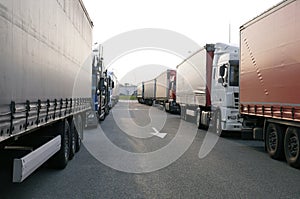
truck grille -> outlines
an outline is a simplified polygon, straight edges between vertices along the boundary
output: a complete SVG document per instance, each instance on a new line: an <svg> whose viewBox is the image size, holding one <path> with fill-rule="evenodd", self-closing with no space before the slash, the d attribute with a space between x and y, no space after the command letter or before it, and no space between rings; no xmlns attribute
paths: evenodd
<svg viewBox="0 0 300 199"><path fill-rule="evenodd" d="M239 105L239 93L234 93L234 107L238 109Z"/></svg>

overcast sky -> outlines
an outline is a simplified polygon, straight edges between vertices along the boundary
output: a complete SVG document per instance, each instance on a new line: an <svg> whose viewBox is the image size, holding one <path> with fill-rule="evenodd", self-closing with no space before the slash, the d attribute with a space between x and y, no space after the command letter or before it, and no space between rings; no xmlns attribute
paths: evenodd
<svg viewBox="0 0 300 199"><path fill-rule="evenodd" d="M200 46L204 46L207 43L211 43L222 42L239 44L239 27L251 19L280 2L282 0L184 0L153 0L149 1L141 0L83 0L85 5L94 24L93 37L94 35L94 42L105 43L114 37L123 33L137 29L150 28L163 29L170 30L185 36L195 42ZM135 83L141 79L141 73L134 73L135 68L147 65L160 65L165 67L157 68L153 74L147 72L142 79L147 80L167 67L174 68L182 61L182 57L179 57L173 54L166 55L166 52L151 50L141 50L125 54L112 62L105 62L109 69L114 71L121 81L131 83ZM185 50L189 53L196 49ZM105 45L104 47L104 61L105 59ZM231 37L228 36L231 31Z"/></svg>

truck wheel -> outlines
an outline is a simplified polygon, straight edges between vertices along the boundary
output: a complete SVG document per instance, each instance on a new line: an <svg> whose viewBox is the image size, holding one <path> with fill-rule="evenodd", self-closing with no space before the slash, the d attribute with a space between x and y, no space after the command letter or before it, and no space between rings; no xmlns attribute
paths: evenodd
<svg viewBox="0 0 300 199"><path fill-rule="evenodd" d="M77 125L75 137L76 143L76 147L74 148L76 148L75 152L78 152L80 150L82 142L83 132L83 123L81 115L79 114L76 119L77 119Z"/></svg>
<svg viewBox="0 0 300 199"><path fill-rule="evenodd" d="M214 125L216 134L220 136L222 135L222 131L221 120L221 113L218 109L215 113L215 120Z"/></svg>
<svg viewBox="0 0 300 199"><path fill-rule="evenodd" d="M105 112L105 116L109 115L109 111L110 109L108 105L106 105L104 110Z"/></svg>
<svg viewBox="0 0 300 199"><path fill-rule="evenodd" d="M60 169L64 169L67 165L69 158L70 151L69 146L70 146L69 142L70 134L70 128L68 123L67 120L63 120L65 121L59 123L56 130L60 131L59 132L59 135L61 135L61 147L59 151L50 159L50 163L53 168Z"/></svg>
<svg viewBox="0 0 300 199"><path fill-rule="evenodd" d="M74 156L76 151L76 137L77 131L75 125L75 118L73 118L71 122L70 129L70 139L69 137L70 142L69 149L70 149L69 160L73 159Z"/></svg>
<svg viewBox="0 0 300 199"><path fill-rule="evenodd" d="M271 123L269 123L267 127L266 132L265 143L267 151L271 158L276 159L283 159L284 154L283 145L283 134L282 129L279 125Z"/></svg>
<svg viewBox="0 0 300 199"><path fill-rule="evenodd" d="M153 101L151 100L149 100L148 103L149 106L152 106L153 105Z"/></svg>
<svg viewBox="0 0 300 199"><path fill-rule="evenodd" d="M300 168L300 142L299 140L300 136L299 129L297 128L290 127L288 128L287 128L284 140L284 150L286 159L289 165L296 168Z"/></svg>

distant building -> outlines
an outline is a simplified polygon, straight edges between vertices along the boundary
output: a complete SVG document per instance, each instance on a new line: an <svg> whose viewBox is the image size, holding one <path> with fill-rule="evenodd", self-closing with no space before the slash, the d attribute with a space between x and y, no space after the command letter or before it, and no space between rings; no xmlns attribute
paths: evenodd
<svg viewBox="0 0 300 199"><path fill-rule="evenodd" d="M126 83L125 85L120 84L119 89L120 96L121 95L130 95L134 94L137 89L137 86L133 85L130 85Z"/></svg>

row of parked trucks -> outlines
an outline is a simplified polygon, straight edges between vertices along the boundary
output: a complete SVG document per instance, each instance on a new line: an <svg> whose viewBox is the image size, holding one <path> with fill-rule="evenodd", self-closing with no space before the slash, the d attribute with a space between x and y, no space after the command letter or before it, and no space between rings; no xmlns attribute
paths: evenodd
<svg viewBox="0 0 300 199"><path fill-rule="evenodd" d="M92 89L91 93L92 99L92 105L91 109L87 114L87 121L86 127L98 126L98 120L103 121L108 114L111 108L117 103L119 98L118 81L116 77L113 72L107 71L104 66L103 50L103 46L100 44L95 44L93 47L92 75Z"/></svg>
<svg viewBox="0 0 300 199"><path fill-rule="evenodd" d="M0 37L1 50L0 57L1 62L0 85L0 154L15 150L22 151L13 161L13 182L21 182L36 169L47 161L55 168L64 168L80 148L84 127L90 119L104 120L109 111L112 99L117 99L112 90L117 84L112 74L103 68L103 56L101 46L91 54L92 44L92 30L93 24L81 0L67 1L29 1L25 3L21 0L0 2L0 24L3 28ZM300 61L299 57L300 45L300 0L285 0L242 26L240 30L240 47L219 43L206 45L178 65L176 70L169 70L153 80L141 84L138 88L138 102L151 104L155 101L163 105L168 112L180 112L183 119L194 121L201 128L206 129L210 126L214 126L218 135L227 131L252 132L255 139L264 139L266 149L272 158L279 159L285 158L290 165L296 168L300 168L300 101L298 77L300 73ZM153 89L150 93L147 88Z"/></svg>
<svg viewBox="0 0 300 199"><path fill-rule="evenodd" d="M137 87L137 98L139 102L140 103L144 104L151 105L155 102L155 103L163 105L163 106L167 112L179 112L179 106L176 102L176 71L174 70L166 70L166 71L162 73L157 77L154 79L140 83Z"/></svg>
<svg viewBox="0 0 300 199"><path fill-rule="evenodd" d="M207 44L178 65L176 70L169 70L154 79L140 84L137 91L139 102L151 105L156 101L165 105L165 110L171 110L171 104L180 110L181 118L196 123L199 129L211 129L220 135L230 131L236 131L241 132L243 137L250 136L255 139L264 140L265 148L271 157L275 159L285 159L293 167L300 168L300 96L299 92L300 84L297 80L300 73L300 61L299 57L300 45L300 11L300 2L295 0L287 0L282 2L240 27L240 47L223 43ZM161 99L159 94L160 86L166 91ZM171 78L171 73L176 75ZM159 80L163 77L163 83Z"/></svg>
<svg viewBox="0 0 300 199"><path fill-rule="evenodd" d="M137 97L139 102L152 105L153 102L164 105L166 111L180 113L182 119L197 123L199 128L207 129L211 123L211 119L214 112L215 121L221 124L217 126L219 134L223 131L241 130L242 125L238 116L239 112L238 108L239 104L239 87L238 83L239 71L239 47L221 43L215 44L208 44L197 51L178 65L176 70L169 69L154 79L140 83L137 88ZM226 118L224 121L220 118Z"/></svg>
<svg viewBox="0 0 300 199"><path fill-rule="evenodd" d="M92 114L97 119L103 120L113 104L111 99L117 100L116 94L113 97L113 88L117 82L114 75L105 70L102 63L103 59L100 51L92 53L92 32L93 24L81 0L67 1L27 1L18 0L14 1L0 1L0 21L1 31L0 42L1 46L0 55L1 65L0 82L0 159L13 151L13 170L12 174L13 182L21 182L46 161L49 166L60 169L65 168L68 162L80 148L83 137L84 126L89 125Z"/></svg>

